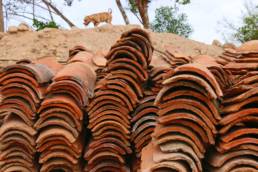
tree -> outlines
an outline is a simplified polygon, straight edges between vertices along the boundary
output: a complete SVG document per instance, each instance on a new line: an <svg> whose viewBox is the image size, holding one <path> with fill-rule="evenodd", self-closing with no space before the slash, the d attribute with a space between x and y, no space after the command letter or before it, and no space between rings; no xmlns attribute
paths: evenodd
<svg viewBox="0 0 258 172"><path fill-rule="evenodd" d="M48 24L49 22L50 24L54 22L54 17L52 16L58 16L61 18L71 27L75 26L73 22L68 19L58 8L52 1L53 0L1 0L3 3L3 12L0 11L0 15L2 13L5 18L6 23L10 18L19 20L20 18L28 20L32 23L33 23L34 19L37 19L37 21ZM65 3L65 5L71 6L73 1L74 0L63 0ZM46 13L49 13L49 17L47 17Z"/></svg>
<svg viewBox="0 0 258 172"><path fill-rule="evenodd" d="M129 24L129 20L123 7L120 0L116 0L116 3L121 13L125 23L126 24L128 25Z"/></svg>
<svg viewBox="0 0 258 172"><path fill-rule="evenodd" d="M149 5L151 2L151 0L126 0L128 1L129 9L137 18L143 25L144 27L148 29L150 26L149 18L148 13L148 9ZM180 4L184 5L190 3L190 0L175 0L174 2L178 4Z"/></svg>
<svg viewBox="0 0 258 172"><path fill-rule="evenodd" d="M3 4L2 0L0 0L0 32L4 32L4 21L3 8Z"/></svg>
<svg viewBox="0 0 258 172"><path fill-rule="evenodd" d="M224 29L223 33L222 33L226 41L230 40L234 42L241 42L241 43L252 40L258 39L258 5L256 6L253 4L251 3L247 4L246 2L245 6L245 10L241 17L239 23L241 23L237 25L225 19L224 20L222 23L223 24L225 29Z"/></svg>
<svg viewBox="0 0 258 172"><path fill-rule="evenodd" d="M258 40L258 13L254 13L244 17L243 20L243 25L237 28L236 33L234 33L234 37L237 38L235 39L243 43L244 42L252 40Z"/></svg>
<svg viewBox="0 0 258 172"><path fill-rule="evenodd" d="M193 31L193 30L190 24L187 23L187 15L183 13L178 13L178 9L179 10L177 6L172 7L166 6L165 6L157 9L156 8L155 14L155 18L151 26L152 29L157 32L165 32L174 33L180 35L180 36L189 37L189 36Z"/></svg>

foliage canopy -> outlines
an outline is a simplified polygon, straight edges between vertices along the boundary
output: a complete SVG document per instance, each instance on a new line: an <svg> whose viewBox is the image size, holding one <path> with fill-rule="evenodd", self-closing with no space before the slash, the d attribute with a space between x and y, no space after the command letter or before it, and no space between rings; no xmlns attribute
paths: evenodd
<svg viewBox="0 0 258 172"><path fill-rule="evenodd" d="M179 13L178 11L178 7L175 6L175 7L164 6L157 9L156 10L155 14L155 18L151 26L152 29L157 32L165 32L174 33L180 35L180 36L189 37L193 30L191 26L188 22L187 19L187 15L183 13Z"/></svg>

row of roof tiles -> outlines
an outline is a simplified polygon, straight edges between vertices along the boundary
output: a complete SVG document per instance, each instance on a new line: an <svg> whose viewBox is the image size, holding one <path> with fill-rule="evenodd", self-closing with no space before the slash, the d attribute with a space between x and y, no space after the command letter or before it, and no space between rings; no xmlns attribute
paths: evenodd
<svg viewBox="0 0 258 172"><path fill-rule="evenodd" d="M257 171L258 163L257 136L258 130L256 93L257 95L257 72L258 46L257 41L248 42L236 50L227 50L218 58L202 55L194 58L171 52L169 46L163 54L163 58L170 64L171 68L150 66L153 50L150 37L146 32L140 29L134 29L124 33L108 53L93 53L81 46L77 46L69 51L69 57L66 64L62 65L56 62L51 58L43 58L36 61L22 60L15 64L2 69L0 73L0 87L2 99L0 103L0 118L1 122L0 133L0 171L53 171L57 170L70 171L141 171L145 172L154 171Z"/></svg>

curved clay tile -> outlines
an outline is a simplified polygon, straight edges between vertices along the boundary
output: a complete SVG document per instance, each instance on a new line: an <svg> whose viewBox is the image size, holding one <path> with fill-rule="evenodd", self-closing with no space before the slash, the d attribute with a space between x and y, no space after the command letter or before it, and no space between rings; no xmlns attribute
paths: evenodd
<svg viewBox="0 0 258 172"><path fill-rule="evenodd" d="M129 102L128 98L123 94L125 93L121 93L119 90L119 92L115 90L107 89L99 91L98 91L95 96L98 97L98 96L105 97L103 96L112 97L117 100L121 104L126 107L129 108L130 111L133 111L133 105Z"/></svg>
<svg viewBox="0 0 258 172"><path fill-rule="evenodd" d="M20 171L18 170L22 171L27 172L35 171L37 169L29 167L28 167L24 165L24 162L19 162L21 163L16 162L14 165L14 163L10 163L10 164L7 162L4 163L6 164L1 167L1 170L8 172L15 171Z"/></svg>
<svg viewBox="0 0 258 172"><path fill-rule="evenodd" d="M141 69L138 69L133 65L127 62L117 62L112 64L111 64L107 66L108 72L111 72L112 74L112 71L119 70L126 70L133 71L136 75L137 73L138 78L138 82L146 82L148 78L147 73L145 72L141 72L145 70Z"/></svg>
<svg viewBox="0 0 258 172"><path fill-rule="evenodd" d="M76 172L80 170L79 169L78 164L76 168L76 165L73 165L68 161L64 159L60 159L54 158L52 159L50 159L50 160L43 164L40 170L40 171L45 172L51 171L54 170L59 170L63 171L64 170L65 172L72 171Z"/></svg>
<svg viewBox="0 0 258 172"><path fill-rule="evenodd" d="M105 162L100 163L95 166L96 167L89 169L91 170L85 169L84 171L96 172L103 171L108 171L115 172L115 171L128 172L124 169L122 169L120 164L114 161L108 160L110 161L106 160L105 161Z"/></svg>
<svg viewBox="0 0 258 172"><path fill-rule="evenodd" d="M62 119L58 118L53 118L53 117L49 119L45 119L41 124L37 126L37 130L39 130L43 129L43 131L45 127L59 127L64 129L67 130L72 133L75 138L77 138L79 135L79 131L78 131L74 128L67 122Z"/></svg>
<svg viewBox="0 0 258 172"><path fill-rule="evenodd" d="M242 167L246 166L248 167L252 167L257 169L258 165L258 162L257 161L247 157L236 157L238 158L234 158L230 160L224 165L221 167L217 169L212 170L215 172L221 172L221 171L225 172L229 172L235 168L240 167L238 166Z"/></svg>
<svg viewBox="0 0 258 172"><path fill-rule="evenodd" d="M220 142L218 146L217 147L220 152L224 152L230 150L231 150L242 145L249 144L256 144L257 146L258 142L258 139L256 138L248 137L244 137L246 138L239 138L232 141L228 143L226 143Z"/></svg>
<svg viewBox="0 0 258 172"><path fill-rule="evenodd" d="M123 94L125 97L126 95L125 99L127 99L130 103L132 106L136 106L137 102L138 104L138 99L136 95L134 93L130 88L127 89L131 91L126 91L128 90L124 88L118 84L108 84L107 87L107 89L111 89L113 91L119 92Z"/></svg>
<svg viewBox="0 0 258 172"><path fill-rule="evenodd" d="M162 152L166 153L181 152L185 154L194 160L197 165L197 166L201 167L201 162L197 155L196 154L191 147L186 144L187 143L181 142L170 142L172 143L163 144L165 145L160 145L160 148Z"/></svg>
<svg viewBox="0 0 258 172"><path fill-rule="evenodd" d="M54 76L53 80L57 82L57 81L64 80L71 80L80 84L82 88L87 90L89 91L88 95L92 95L94 91L95 84L96 78L96 74L94 70L88 65L84 63L80 62L75 62L67 65Z"/></svg>
<svg viewBox="0 0 258 172"><path fill-rule="evenodd" d="M129 128L124 127L126 126L122 124L113 120L105 120L107 121L102 121L92 128L93 135L95 135L102 134L100 133L106 129L109 129L116 130L124 134L125 136L125 134L129 134L130 133L128 129Z"/></svg>
<svg viewBox="0 0 258 172"><path fill-rule="evenodd" d="M123 103L125 102L121 102L120 98L115 97L117 96L107 95L101 95L101 94L98 96L93 98L91 102L87 108L88 110L88 112L96 110L98 108L95 108L95 106L102 107L98 105L100 104L98 103L102 103L104 104L109 103L111 102L113 105L117 105L119 106L123 105L122 107L126 108L125 104ZM111 101L109 102L107 101Z"/></svg>
<svg viewBox="0 0 258 172"><path fill-rule="evenodd" d="M74 54L71 56L70 57L67 61L67 63L82 62L86 64L90 64L88 65L92 64L92 59L94 58L94 54L92 52L86 51L80 51L76 52L76 54Z"/></svg>
<svg viewBox="0 0 258 172"><path fill-rule="evenodd" d="M140 82L134 79L128 75L115 73L113 75L113 73L107 78L112 79L116 79L116 80L120 79L124 81L130 85L130 86L138 96L138 97L142 98L140 97L143 97L143 89L144 88L140 87Z"/></svg>
<svg viewBox="0 0 258 172"><path fill-rule="evenodd" d="M57 145L53 145L49 147L40 153L40 159L44 159L44 157L48 155L48 154L56 151L60 151L63 152L61 151L68 153L68 155L72 156L75 160L77 158L78 160L81 156L80 152L76 152L76 150L72 149L68 146L64 144L59 144Z"/></svg>
<svg viewBox="0 0 258 172"><path fill-rule="evenodd" d="M2 143L4 143L14 140L19 140L17 139L23 140L23 141L28 143L33 146L35 146L35 141L34 136L30 135L30 133L23 132L21 131L13 130L9 130L9 131L1 135L0 138L2 141Z"/></svg>
<svg viewBox="0 0 258 172"><path fill-rule="evenodd" d="M20 113L15 113L14 111L14 114L19 116L21 114L20 118L24 119L24 120L27 124L27 120L29 120L35 117L35 112L33 112L29 104L24 101L24 100L17 97L15 98L10 98L4 99L4 100L0 105L0 112L3 111L9 111L16 110L22 112ZM28 125L30 125L31 126L29 122ZM25 119L26 117L26 121Z"/></svg>
<svg viewBox="0 0 258 172"><path fill-rule="evenodd" d="M34 62L34 63L39 64L45 65L50 69L51 69L52 72L56 74L57 72L63 68L63 65L58 62L57 63L56 57L50 56L42 56L44 57L37 58Z"/></svg>
<svg viewBox="0 0 258 172"><path fill-rule="evenodd" d="M0 78L3 76L1 75L5 75L9 73L15 73L13 72L23 73L28 75L36 79L36 81L40 84L48 83L52 78L53 76L53 71L50 70L46 65L38 64L14 64L16 65L11 65L4 68L2 70L0 73Z"/></svg>
<svg viewBox="0 0 258 172"><path fill-rule="evenodd" d="M135 150L137 154L135 155L138 157L140 157L142 152L142 150L146 145L150 143L152 139L151 135L153 132L154 128L155 127L146 129L137 136L136 137L134 141L136 150Z"/></svg>
<svg viewBox="0 0 258 172"><path fill-rule="evenodd" d="M179 161L167 161L169 160L158 163L152 166L154 167L151 168L151 172L169 171L175 171L186 172L188 171L186 165L182 163Z"/></svg>
<svg viewBox="0 0 258 172"><path fill-rule="evenodd" d="M232 159L236 158L237 157L245 156L254 157L254 159L258 157L258 152L251 150L243 150L239 149L241 150L233 150L229 152L222 154L218 152L213 153L212 157L211 155L209 161L209 162L212 166L217 168L221 167L225 164Z"/></svg>
<svg viewBox="0 0 258 172"><path fill-rule="evenodd" d="M133 90L125 81L116 79L111 79L113 80L109 79L111 80L107 80L107 82L105 82L105 88L111 88L109 89L121 87L120 89L124 91L128 95L128 99L131 101L134 101L135 103L139 103L138 97L136 93Z"/></svg>
<svg viewBox="0 0 258 172"><path fill-rule="evenodd" d="M133 153L132 152L132 150L127 146L119 139L115 137L105 137L107 138L98 139L100 140L95 140L92 142L90 144L88 148L90 149L96 147L97 147L106 143L112 143L117 145L121 147L122 149L123 147L123 150L129 154ZM86 151L84 156L86 156L87 157L89 153L87 152Z"/></svg>
<svg viewBox="0 0 258 172"><path fill-rule="evenodd" d="M6 97L10 94L7 93L19 92L17 93L22 93L26 95L30 95L28 96L30 97L32 101L33 99L34 104L39 104L40 102L40 97L42 96L38 95L37 96L37 92L26 85L24 84L14 83L10 83L12 84L5 85L1 87L1 91L4 96Z"/></svg>
<svg viewBox="0 0 258 172"><path fill-rule="evenodd" d="M0 135L3 135L4 133L9 131L10 130L18 130L22 132L28 133L32 136L35 136L36 135L36 131L31 127L28 126L24 123L16 119L12 119L14 120L11 120L7 122L5 122L5 124L0 127Z"/></svg>
<svg viewBox="0 0 258 172"><path fill-rule="evenodd" d="M126 155L126 153L122 147L113 143L106 143L102 145L100 145L97 147L89 148L89 149L86 156L87 156L88 161L89 160L95 157L98 153L107 152L111 152L115 154L122 155Z"/></svg>
<svg viewBox="0 0 258 172"><path fill-rule="evenodd" d="M150 63L152 55L152 53L153 49L151 40L149 34L145 31L141 29L137 28L133 28L135 29L132 29L128 31L123 33L121 37L121 39L124 39L134 37L139 39L139 42L140 40L144 41L145 45L146 43L148 48L148 54L150 55L146 56L146 57L150 58L148 59L149 63ZM136 40L133 42L137 42L138 44L143 46L141 42L138 43L138 41ZM144 50L143 48L142 51ZM145 54L147 54L146 52Z"/></svg>
<svg viewBox="0 0 258 172"><path fill-rule="evenodd" d="M146 107L145 109L142 109L136 114L135 115L132 119L131 122L135 123L145 116L157 116L157 114L156 114L158 111L157 107L149 106L148 107L147 103L145 103ZM150 102L151 106L152 105L154 104Z"/></svg>
<svg viewBox="0 0 258 172"><path fill-rule="evenodd" d="M125 162L121 155L118 155L118 154L107 151L102 151L104 152L100 152L96 154L95 155L95 156L88 161L89 164L96 163L101 163L99 162L103 161L107 159L108 160L113 158L115 160L123 164L125 163Z"/></svg>
<svg viewBox="0 0 258 172"><path fill-rule="evenodd" d="M166 97L170 93L174 93L176 89L177 90L182 90L186 92L187 95L187 91L191 91L199 93L206 96L209 100L210 97L207 97L207 91L205 89L198 85L193 83L194 82L181 80L180 82L174 82L168 85L164 85L163 87L158 94L154 104L157 105L162 104L163 100L162 101L162 97Z"/></svg>
<svg viewBox="0 0 258 172"><path fill-rule="evenodd" d="M152 59L153 51L154 50L151 44L151 43L145 36L138 34L134 33L136 34L133 34L129 37L128 38L132 40L135 40L136 43L142 47L141 53L142 52L144 55L145 53L145 58L146 58L149 65Z"/></svg>
<svg viewBox="0 0 258 172"><path fill-rule="evenodd" d="M150 35L147 33L148 32L140 28L135 28L131 29L123 33L122 32L121 39L131 36L132 34L136 34L140 35L144 37L150 42L151 42Z"/></svg>
<svg viewBox="0 0 258 172"><path fill-rule="evenodd" d="M36 127L45 120L52 117L57 117L62 119L68 122L71 127L77 128L78 131L80 131L82 130L82 126L81 122L77 120L77 118L73 114L72 112L68 110L63 108L55 107L56 108L52 108L45 110L44 108L40 113L40 117L36 122L34 125L34 127Z"/></svg>
<svg viewBox="0 0 258 172"><path fill-rule="evenodd" d="M133 124L132 128L132 132L136 131L137 129L141 127L141 125L143 125L145 123L149 123L153 122L155 123L157 119L157 114L156 116L155 112L151 113L147 113L140 118ZM153 126L155 126L154 124Z"/></svg>
<svg viewBox="0 0 258 172"><path fill-rule="evenodd" d="M246 166L248 167L237 167L231 170L231 172L241 172L245 171L252 172L256 172L257 170L257 168L255 167L250 167Z"/></svg>
<svg viewBox="0 0 258 172"><path fill-rule="evenodd" d="M68 141L65 137L61 136L56 136L54 137L50 137L46 138L43 142L39 142L37 145L37 151L40 152L44 152L49 150L55 146L58 145L64 145L66 146L78 155L80 155L82 151L82 148L83 146L81 142L81 138L77 139L76 142L72 143Z"/></svg>
<svg viewBox="0 0 258 172"><path fill-rule="evenodd" d="M171 140L168 139L171 138L173 139L173 137L168 137L171 135L177 135L178 132L180 134L187 138L190 138L195 144L195 145L201 149L205 146L205 142L200 139L197 135L197 134L193 132L188 128L181 126L173 126L171 127L164 127L158 130L155 130L154 133L154 137L158 140L163 139L161 140L166 142L162 142L161 146L162 145L165 145L169 143L175 143L179 141L180 140L175 141ZM203 154L201 154L197 155L200 156L202 158ZM189 144L186 142L181 142L187 144ZM191 145L190 143L189 146ZM198 150L197 153L199 152Z"/></svg>
<svg viewBox="0 0 258 172"><path fill-rule="evenodd" d="M74 58L72 57L78 53L78 52L85 51L89 52L91 50L89 50L85 47L82 45L77 45L75 46L70 49L69 50L69 57L72 58Z"/></svg>
<svg viewBox="0 0 258 172"><path fill-rule="evenodd" d="M117 116L118 115L113 115L111 111L111 113L106 113L105 111L101 117L97 116L99 117L95 120L94 121L90 121L90 124L88 126L89 129L92 129L100 123L102 122L111 121L118 122L122 124L124 124L122 125L128 129L130 128L130 126L129 121L122 121L124 120L120 117L121 116L123 115L121 114L120 113L120 116Z"/></svg>
<svg viewBox="0 0 258 172"><path fill-rule="evenodd" d="M22 89L19 89L17 93L17 89L9 89L7 90L8 92L8 96L4 96L6 95L6 92L3 91L2 94L3 92L3 100L12 98L15 99L15 97L27 103L31 109L34 113L37 111L37 106L38 106L32 99L30 95L26 93L27 92ZM36 116L36 114L33 115Z"/></svg>
<svg viewBox="0 0 258 172"><path fill-rule="evenodd" d="M133 41L133 38L135 37L130 37L126 38L120 39L115 43L117 44L115 44L110 48L113 49L118 47L125 46L132 47L137 50L140 51L142 50L142 47L140 45ZM143 47L144 50L147 48ZM146 54L145 55L146 57Z"/></svg>
<svg viewBox="0 0 258 172"><path fill-rule="evenodd" d="M43 98L45 95L45 88L43 87L38 86L34 86L34 85L30 83L32 82L19 78L10 78L12 79L8 79L8 80L3 82L3 84L4 86L17 84L21 84L23 85L28 89L34 92L34 93L38 98L39 99L43 99Z"/></svg>
<svg viewBox="0 0 258 172"><path fill-rule="evenodd" d="M192 121L188 120L181 119L183 120L177 120L171 121L171 125L178 125L183 126L187 128L189 128L195 132L201 139L202 137L202 139L205 144L203 145L197 145L201 147L199 149L203 152L205 151L205 147L207 147L208 140L208 136L207 135L201 126L200 126L196 123ZM162 142L163 141L161 137L161 139L157 141L160 142ZM166 141L165 137L164 136L164 141ZM177 133L177 135L180 135L180 133Z"/></svg>
<svg viewBox="0 0 258 172"><path fill-rule="evenodd" d="M180 152L178 153L164 153L160 150L159 146L158 146L154 144L153 150L154 148L153 156L153 160L156 164L157 163L165 161L183 161L188 164L193 172L196 172L201 171L202 167L195 163L193 159L186 154Z"/></svg>
<svg viewBox="0 0 258 172"><path fill-rule="evenodd" d="M197 64L193 63L195 64L188 64L177 67L174 72L175 72L175 74L185 73L189 73L196 74L199 76L202 76L202 78L208 81L208 82L213 88L215 90L218 97L222 96L223 94L221 90L219 85L214 76L205 66Z"/></svg>
<svg viewBox="0 0 258 172"><path fill-rule="evenodd" d="M231 131L220 137L220 140L226 143L231 142L233 140L237 139L241 137L242 138L246 137L250 137L252 135L256 135L258 133L258 129L256 128L251 128L246 127L242 128L236 129L232 131Z"/></svg>
<svg viewBox="0 0 258 172"><path fill-rule="evenodd" d="M178 104L176 105L184 104L187 106L191 106L202 112L204 115L201 116L206 116L209 120L210 121L215 125L218 123L219 113L213 102L209 101L209 99L198 93L191 91L177 91L173 93L164 98L167 103L164 103L159 106L161 110L159 111L160 115L168 110L171 105L173 105ZM169 99L170 100L167 100L165 99Z"/></svg>
<svg viewBox="0 0 258 172"><path fill-rule="evenodd" d="M116 105L109 104L105 104L103 107L103 105L98 108L95 111L91 110L93 111L88 111L89 115L89 122L93 122L94 121L100 117L105 115L106 114L111 112L115 114L117 116L124 120L125 122L129 124L129 122L130 116L128 115L120 115L123 114L127 114L130 112L125 108L120 108L120 106Z"/></svg>
<svg viewBox="0 0 258 172"><path fill-rule="evenodd" d="M0 79L0 85L6 85L10 83L16 83L17 79L19 79L19 81L26 82L26 81L30 83L30 85L31 85L37 88L38 87L40 87L40 85L33 77L23 73L14 72L16 73L9 73L5 75L3 75Z"/></svg>
<svg viewBox="0 0 258 172"><path fill-rule="evenodd" d="M246 42L239 47L237 49L238 52L256 52L257 54L258 50L258 47L257 49L258 45L258 40L254 40Z"/></svg>
<svg viewBox="0 0 258 172"><path fill-rule="evenodd" d="M242 117L222 127L219 131L220 134L224 134L229 131L229 130L235 126L237 126L237 124L239 124L247 122L247 123L249 122L253 123L257 123L258 121L258 116L255 116L252 115L248 116Z"/></svg>
<svg viewBox="0 0 258 172"><path fill-rule="evenodd" d="M98 136L95 136L94 140L95 139L97 140L100 139L112 137L117 138L122 141L125 145L130 146L129 137L129 136L122 133L118 131L109 128L105 130L103 130L105 131Z"/></svg>
<svg viewBox="0 0 258 172"><path fill-rule="evenodd" d="M206 150L205 149L203 145L201 144L197 145L192 139L185 135L178 133L176 134L164 136L160 138L157 140L157 144L160 145L171 142L179 142L177 141L181 142L186 143L190 146L191 146L191 147L199 158L204 158L204 154Z"/></svg>
<svg viewBox="0 0 258 172"><path fill-rule="evenodd" d="M50 94L54 94L58 93L59 94L68 94L72 96L75 100L76 101L82 106L86 106L88 102L88 97L91 96L87 94L87 90L83 89L79 84L72 81L66 80L61 81L55 82L49 85L47 89L47 93Z"/></svg>
<svg viewBox="0 0 258 172"><path fill-rule="evenodd" d="M40 132L39 136L37 138L36 143L44 142L45 139L51 137L61 136L68 140L70 143L74 143L76 140L76 139L70 132L59 127L55 126L56 127L49 127Z"/></svg>
<svg viewBox="0 0 258 172"><path fill-rule="evenodd" d="M169 119L169 116L176 116L177 114L186 113L188 114L189 113L202 120L213 132L215 135L217 132L215 126L206 114L197 107L194 106L190 104L185 103L182 100L181 103L177 103L179 102L181 102L176 100L172 102L174 103L172 104L171 102L171 105L165 108L163 108L158 111L159 119L160 123L162 120L163 119ZM204 125L203 128L206 128Z"/></svg>
<svg viewBox="0 0 258 172"><path fill-rule="evenodd" d="M65 159L66 160L72 164L76 164L78 163L78 159L72 156L70 156L72 155L67 152L69 151L64 150L66 151L56 149L53 151L49 152L46 154L41 154L40 157L39 162L40 164L47 163L47 161L53 158L61 159Z"/></svg>
<svg viewBox="0 0 258 172"><path fill-rule="evenodd" d="M258 88L253 88L241 94L229 99L224 100L223 103L234 103L241 102L250 97L258 93Z"/></svg>
<svg viewBox="0 0 258 172"><path fill-rule="evenodd" d="M72 112L72 114L76 116L78 120L82 120L83 118L83 113L82 111L73 100L69 97L62 95L56 95L51 97L50 97L44 100L41 104L40 108L38 110L39 113L44 109L51 107L52 108L57 107L66 109Z"/></svg>
<svg viewBox="0 0 258 172"><path fill-rule="evenodd" d="M258 108L247 108L249 109L244 109L237 112L233 113L230 114L225 116L219 123L221 125L227 125L235 121L235 120L239 120L237 119L242 118L248 116L255 115L257 112Z"/></svg>
<svg viewBox="0 0 258 172"><path fill-rule="evenodd" d="M144 131L148 131L149 128L151 128L153 129L148 132L152 132L154 130L156 123L156 121L152 122L146 122L143 124L138 128L136 129L138 130L134 131L131 137L132 137L132 140L133 138L136 144L138 140L139 141L138 139L147 135L146 134ZM150 136L151 133L148 133L150 134L146 136Z"/></svg>
<svg viewBox="0 0 258 172"><path fill-rule="evenodd" d="M107 55L106 57L108 61L108 62L117 59L121 59L127 57L127 59L130 59L134 61L139 63L145 69L147 69L147 64L146 60L141 52L129 46L120 46L122 47L118 47L111 49L111 50ZM107 64L108 66L108 63Z"/></svg>
<svg viewBox="0 0 258 172"><path fill-rule="evenodd" d="M227 105L221 108L221 110L224 114L231 113L239 111L245 107L252 104L253 103L254 103L258 102L258 98L257 96L253 96L253 97L248 98L240 102L239 102L232 104Z"/></svg>
<svg viewBox="0 0 258 172"><path fill-rule="evenodd" d="M190 108L194 108L194 106L192 105L196 105L195 103L197 102L193 101L188 101L188 99L176 99L172 101L171 100L168 104L164 104L166 105L165 107L161 107L161 111L160 109L161 115L158 111L158 115L163 116L162 112L163 113L167 111L169 111L171 105L175 107L176 108L175 104L179 104L177 105L180 109L180 104L182 104L186 106L186 107L191 106ZM204 119L203 121L202 119L203 118L207 118L207 116L203 115L203 116L204 117L200 118L201 116L197 115L197 116L193 113L185 111L185 112L181 111L183 112L179 112L178 114L179 114L183 113L188 114L187 116L189 116L188 120L192 120L194 122L198 122L200 126L203 126L204 128L210 129L208 128L212 129L213 133L216 134L217 132L215 126L212 124L207 128L207 124ZM175 115L173 116L175 117L170 117L174 120L176 120L178 117L179 119L182 117ZM194 116L192 117L198 121L196 121L194 120L188 115L190 115ZM182 118L187 120L187 118L183 117ZM169 118L165 116L164 119ZM198 108L198 106L195 106L195 108ZM178 113L176 112L173 113L177 114ZM172 120L169 121L172 122Z"/></svg>
<svg viewBox="0 0 258 172"><path fill-rule="evenodd" d="M203 79L200 77L190 74L179 74L181 75L177 75L172 77L168 79L163 82L164 85L168 84L168 85L174 82L186 81L190 82L189 81L193 84L199 85L201 88L205 89L205 90L209 97L213 99L217 99L218 98L216 94L215 95L215 90Z"/></svg>

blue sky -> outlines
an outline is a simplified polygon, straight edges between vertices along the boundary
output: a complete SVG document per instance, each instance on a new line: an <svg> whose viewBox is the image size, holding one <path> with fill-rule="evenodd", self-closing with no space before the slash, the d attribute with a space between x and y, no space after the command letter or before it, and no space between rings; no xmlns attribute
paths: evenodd
<svg viewBox="0 0 258 172"><path fill-rule="evenodd" d="M191 0L192 1L190 4L180 7L180 10L188 15L188 19L194 30L193 34L190 37L191 39L207 43L211 43L213 39L217 39L223 42L222 30L223 28L220 22L224 17L231 21L235 23L239 23L239 19L244 11L244 7L246 0ZM124 24L122 17L116 5L115 0L80 0L82 1L75 0L72 7L65 6L62 0L52 0L62 12L80 28L85 28L83 25L83 19L85 15L87 15L98 12L107 11L111 7L113 11L113 24ZM171 5L172 7L174 0L153 0L149 8L149 12L150 20L153 20L155 15L155 9L161 6ZM127 13L132 24L139 24L139 23L135 16L128 11ZM17 24L25 19L21 19L16 18L9 21L8 25ZM56 17L56 21L64 27L66 28L68 27L60 18ZM121 0L124 6L126 6L126 0ZM253 3L258 2L255 0L247 0ZM48 13L44 13L45 17L48 17ZM88 26L92 28L92 25Z"/></svg>

